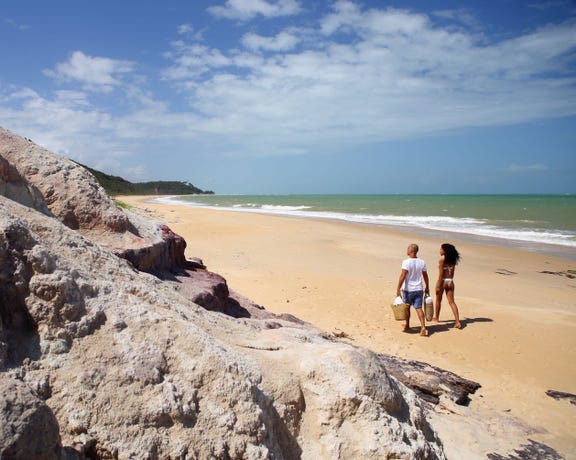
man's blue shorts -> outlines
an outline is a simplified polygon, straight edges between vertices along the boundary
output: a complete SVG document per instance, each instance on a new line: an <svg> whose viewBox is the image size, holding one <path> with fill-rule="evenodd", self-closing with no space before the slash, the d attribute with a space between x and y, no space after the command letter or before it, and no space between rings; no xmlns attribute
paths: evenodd
<svg viewBox="0 0 576 460"><path fill-rule="evenodd" d="M422 308L423 297L424 291L420 290L421 291L407 291L403 290L402 295L403 301L407 304L412 306L416 309Z"/></svg>

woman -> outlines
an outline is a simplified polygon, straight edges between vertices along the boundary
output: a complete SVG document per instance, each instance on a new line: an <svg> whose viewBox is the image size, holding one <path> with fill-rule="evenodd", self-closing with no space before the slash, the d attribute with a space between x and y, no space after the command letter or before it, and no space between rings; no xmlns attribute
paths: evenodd
<svg viewBox="0 0 576 460"><path fill-rule="evenodd" d="M440 249L439 272L439 277L436 286L436 300L435 315L432 320L438 323L441 307L442 296L445 291L445 293L455 318L454 327L458 329L462 328L459 318L459 311L454 299L454 280L455 268L460 259L460 254L452 244L444 243Z"/></svg>

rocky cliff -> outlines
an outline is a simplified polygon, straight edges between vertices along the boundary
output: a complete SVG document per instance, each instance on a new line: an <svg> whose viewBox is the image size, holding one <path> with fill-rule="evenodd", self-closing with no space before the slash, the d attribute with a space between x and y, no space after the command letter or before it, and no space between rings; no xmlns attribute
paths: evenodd
<svg viewBox="0 0 576 460"><path fill-rule="evenodd" d="M290 316L276 316L228 289L225 279L206 270L200 260L187 260L184 255L185 242L164 225L118 208L85 169L1 128L0 133L0 459L380 459L384 458L445 459L442 442L427 418L426 399L436 403L441 396L462 403L479 385L445 372L428 379L415 365L355 347Z"/></svg>

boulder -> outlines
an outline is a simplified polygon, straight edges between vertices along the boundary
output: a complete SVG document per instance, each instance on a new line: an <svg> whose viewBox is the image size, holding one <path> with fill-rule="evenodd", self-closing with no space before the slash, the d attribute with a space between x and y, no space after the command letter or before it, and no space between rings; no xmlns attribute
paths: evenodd
<svg viewBox="0 0 576 460"><path fill-rule="evenodd" d="M3 164L9 163L10 167L5 169L11 174L4 174L3 180L7 189L22 189L22 181L29 185L37 200L37 193L41 195L43 202L36 204L35 209L41 210L45 205L63 223L70 228L75 229L121 232L128 230L130 223L126 216L110 199L94 177L86 169L71 161L56 155L28 140L13 134L0 127L0 157ZM12 193L11 198L26 205L29 198L26 193Z"/></svg>
<svg viewBox="0 0 576 460"><path fill-rule="evenodd" d="M76 230L93 241L112 250L115 254L128 260L139 270L157 274L168 273L184 268L194 268L186 260L184 254L186 243L180 236L175 234L165 225L123 210L109 197L93 175L77 163L56 155L30 141L0 127L0 194L25 206L55 217L67 227Z"/></svg>
<svg viewBox="0 0 576 460"><path fill-rule="evenodd" d="M8 378L0 373L0 458L14 460L60 460L62 452L58 423L51 409L39 398L35 395L25 383L12 378Z"/></svg>

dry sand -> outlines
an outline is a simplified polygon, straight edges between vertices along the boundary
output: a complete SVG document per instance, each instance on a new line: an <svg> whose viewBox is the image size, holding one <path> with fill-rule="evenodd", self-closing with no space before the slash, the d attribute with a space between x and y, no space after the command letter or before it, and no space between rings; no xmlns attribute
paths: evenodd
<svg viewBox="0 0 576 460"><path fill-rule="evenodd" d="M290 313L327 331L348 336L351 343L369 348L375 351L427 362L479 383L483 386L473 397L469 408L455 409L455 416L488 411L504 414L524 429L533 430L529 437L552 447L568 459L576 457L576 407L566 400L556 401L544 393L550 389L576 394L576 280L560 274L576 268L576 262L529 252L462 241L450 235L448 241L456 245L463 257L455 276L456 299L465 328L458 330L449 327L453 321L449 304L443 303L440 324L429 324L429 337L420 337L415 326L412 333L400 333L401 323L394 321L389 305L394 297L402 259L409 243L416 242L421 248L419 256L427 262L432 287L436 279L439 246L444 240L393 231L379 227L328 221L254 214L151 203L148 197L117 197L121 201L141 209L167 224L187 241L186 257L200 257L210 270L226 277L229 287L276 313ZM442 435L452 459L458 456L458 442L476 442L478 452L495 440L515 436L497 422L483 433L476 432L461 419L459 434L448 426ZM414 313L412 326L418 325Z"/></svg>

